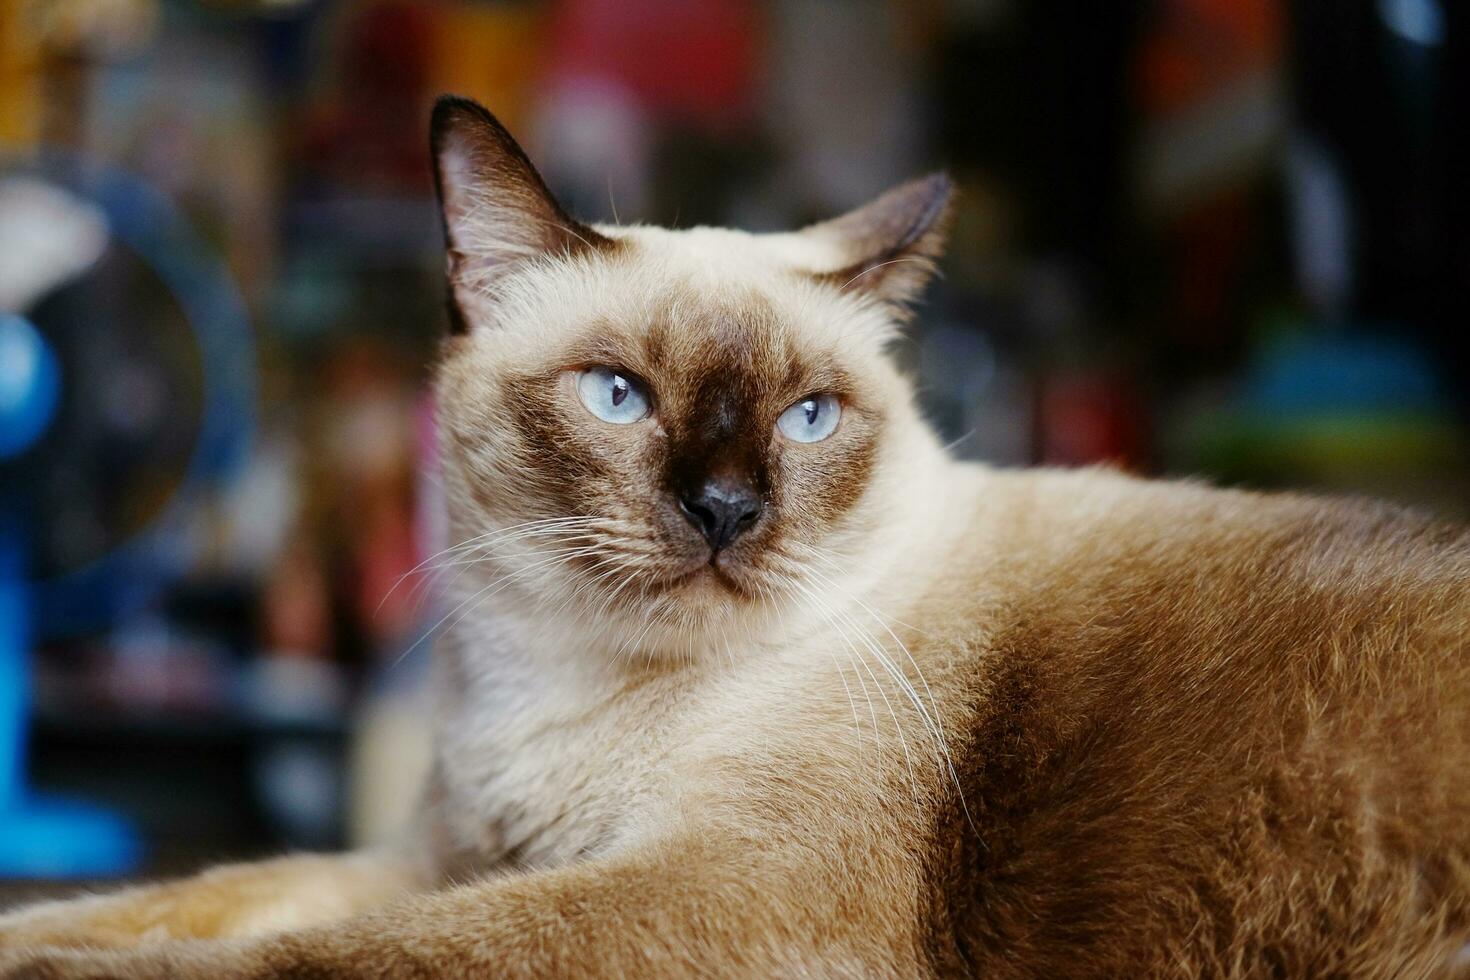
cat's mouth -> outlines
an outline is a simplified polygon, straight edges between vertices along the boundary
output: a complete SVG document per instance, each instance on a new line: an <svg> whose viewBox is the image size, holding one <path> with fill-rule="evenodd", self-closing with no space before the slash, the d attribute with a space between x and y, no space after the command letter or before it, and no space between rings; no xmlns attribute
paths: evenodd
<svg viewBox="0 0 1470 980"><path fill-rule="evenodd" d="M739 563L722 552L714 552L705 562L653 581L649 592L667 596L677 593L711 593L723 597L733 597L746 600L754 596L753 590L743 580L737 569Z"/></svg>
<svg viewBox="0 0 1470 980"><path fill-rule="evenodd" d="M731 571L729 567L730 563L728 559L722 560L723 552L714 552L706 566L712 574L713 579L729 591L743 597L748 594L744 585Z"/></svg>

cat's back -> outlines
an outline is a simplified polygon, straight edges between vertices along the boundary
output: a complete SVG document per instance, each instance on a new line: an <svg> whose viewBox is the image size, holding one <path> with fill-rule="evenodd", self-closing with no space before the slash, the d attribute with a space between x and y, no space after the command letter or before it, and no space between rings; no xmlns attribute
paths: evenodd
<svg viewBox="0 0 1470 980"><path fill-rule="evenodd" d="M1379 501L1218 489L1194 483L1137 479L1109 469L990 471L976 468L960 479L969 520L946 560L958 566L934 598L942 617L962 624L977 595L986 610L1026 611L1032 623L1050 628L1114 631L1125 622L1149 630L1185 629L1196 642L1250 636L1272 648L1312 645L1327 636L1369 649L1375 629L1413 633L1414 642L1388 642L1390 648L1428 650L1435 638L1460 646L1470 625L1470 528Z"/></svg>
<svg viewBox="0 0 1470 980"><path fill-rule="evenodd" d="M1455 954L1470 919L1470 588L1470 534L1388 505L1214 490L1193 485L1148 482L1095 471L973 474L973 543L949 592L934 595L931 617L974 653L962 742L962 783L984 840L965 834L954 812L937 822L937 834L969 842L938 864L936 895L944 925L936 948L1003 976L1005 962L1028 964L1024 975L1129 972L1192 975L1402 975Z"/></svg>

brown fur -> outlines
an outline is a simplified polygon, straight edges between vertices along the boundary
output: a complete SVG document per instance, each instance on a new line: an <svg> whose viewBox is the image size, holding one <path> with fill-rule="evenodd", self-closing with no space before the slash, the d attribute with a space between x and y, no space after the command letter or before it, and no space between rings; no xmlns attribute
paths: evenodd
<svg viewBox="0 0 1470 980"><path fill-rule="evenodd" d="M440 641L436 757L418 836L398 854L294 859L0 917L0 961L13 976L206 976L1439 977L1469 973L1470 533L1392 507L1141 481L1104 470L1004 473L949 461L916 417L907 386L880 352L902 282L848 287L833 274L873 256L930 255L944 202L909 188L867 214L766 243L720 234L601 229L613 248L567 249L508 271L448 347L438 373L451 518L457 537L586 514L480 552L447 591L467 612ZM673 506L686 485L731 468L760 485L767 509L748 533L715 557ZM654 414L632 425L601 423L577 402L575 371L608 363L647 384ZM801 445L772 434L781 410L816 391L839 396L843 420L827 441ZM539 205L518 172L511 196ZM530 166L508 153L495 170Z"/></svg>
<svg viewBox="0 0 1470 980"><path fill-rule="evenodd" d="M1006 604L983 642L993 666L979 692L963 779L984 843L962 834L958 817L941 818L939 836L967 844L932 867L941 907L935 954L989 976L1032 976L1134 972L1188 976L1442 976L1466 939L1466 759L1470 745L1466 627L1470 619L1470 536L1388 507L1136 485L1111 477L1126 497L1110 503L1112 531L1057 552L1010 552ZM1055 475L1013 526L1026 538L1030 521L1059 505L1068 478Z"/></svg>

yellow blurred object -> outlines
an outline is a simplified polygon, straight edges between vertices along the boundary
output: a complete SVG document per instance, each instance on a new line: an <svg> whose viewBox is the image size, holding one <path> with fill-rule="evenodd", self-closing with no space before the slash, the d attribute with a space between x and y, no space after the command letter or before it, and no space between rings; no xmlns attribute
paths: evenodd
<svg viewBox="0 0 1470 980"><path fill-rule="evenodd" d="M28 9L27 21L49 53L100 57L119 57L135 52L148 44L156 34L160 13L158 0L30 0L19 0Z"/></svg>
<svg viewBox="0 0 1470 980"><path fill-rule="evenodd" d="M32 147L43 139L44 129L43 108L48 90L48 71L54 69L58 59L99 59L125 57L147 46L156 35L160 17L159 0L0 0L0 146L10 149Z"/></svg>
<svg viewBox="0 0 1470 980"><path fill-rule="evenodd" d="M439 12L430 91L456 93L493 107L498 117L513 131L527 126L527 105L543 23L538 6L528 3L487 5L464 3L444 4Z"/></svg>
<svg viewBox="0 0 1470 980"><path fill-rule="evenodd" d="M0 0L0 148L11 149L33 145L39 138L42 104L41 42L39 33L34 27L34 5L28 0Z"/></svg>

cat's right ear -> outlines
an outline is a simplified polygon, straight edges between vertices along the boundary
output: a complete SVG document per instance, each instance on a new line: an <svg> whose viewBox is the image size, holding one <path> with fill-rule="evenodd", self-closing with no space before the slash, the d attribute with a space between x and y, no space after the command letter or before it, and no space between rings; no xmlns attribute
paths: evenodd
<svg viewBox="0 0 1470 980"><path fill-rule="evenodd" d="M506 276L525 263L539 258L613 247L613 241L572 219L554 198L520 146L492 114L473 100L443 95L434 106L430 130L430 142L447 250L450 328L457 334L494 321L497 291Z"/></svg>
<svg viewBox="0 0 1470 980"><path fill-rule="evenodd" d="M953 182L941 171L899 186L847 214L803 229L798 234L822 243L839 258L835 269L815 270L820 280L832 283L841 289L865 293L890 306L901 320L910 314L909 306L932 276L944 243L952 214Z"/></svg>

